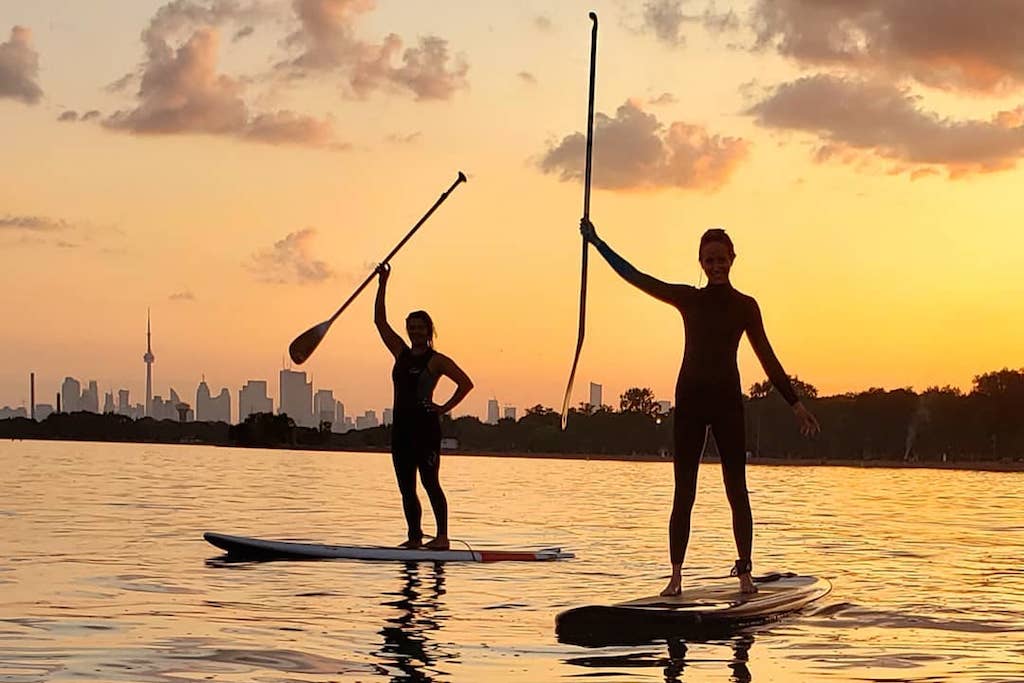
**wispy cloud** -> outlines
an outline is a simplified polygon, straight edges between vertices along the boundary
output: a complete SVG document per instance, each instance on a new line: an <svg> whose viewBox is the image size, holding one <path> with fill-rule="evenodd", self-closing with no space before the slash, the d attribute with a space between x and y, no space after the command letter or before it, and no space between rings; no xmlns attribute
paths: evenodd
<svg viewBox="0 0 1024 683"><path fill-rule="evenodd" d="M16 99L28 104L37 104L42 98L43 92L38 83L39 55L32 46L30 29L20 26L14 26L11 31L9 40L0 44L0 98Z"/></svg>
<svg viewBox="0 0 1024 683"><path fill-rule="evenodd" d="M274 243L272 247L259 251L253 255L246 267L257 279L263 282L279 284L311 284L321 282L328 279L334 275L333 269L325 262L313 257L311 243L316 233L315 229L307 228L290 234Z"/></svg>
<svg viewBox="0 0 1024 683"><path fill-rule="evenodd" d="M245 85L242 80L218 72L217 67L220 32L214 25L251 19L265 11L259 4L243 5L233 0L221 0L205 3L176 0L160 8L143 34L146 58L137 75L140 83L135 108L115 112L102 121L107 128L143 135L199 134L227 136L243 140L279 145L288 144L336 148L344 147L336 142L332 121L284 110L273 112L252 112L244 99ZM176 48L172 42L182 32L190 37ZM121 85L131 80L121 79Z"/></svg>
<svg viewBox="0 0 1024 683"><path fill-rule="evenodd" d="M518 78L523 82L529 85L537 85L537 78L531 73L526 71L522 71L517 74Z"/></svg>
<svg viewBox="0 0 1024 683"><path fill-rule="evenodd" d="M66 231L72 226L65 221L36 215L8 215L0 217L0 231L39 232L45 232Z"/></svg>
<svg viewBox="0 0 1024 683"><path fill-rule="evenodd" d="M865 75L913 79L922 84L941 89L992 93L1024 87L1024 2L1017 0L922 0L916 1L872 0L758 0L751 15L758 46L775 49L781 54L807 65L836 66L858 71Z"/></svg>
<svg viewBox="0 0 1024 683"><path fill-rule="evenodd" d="M181 291L175 292L169 295L169 300L176 301L187 301L191 302L196 300L196 296L192 291L188 290L183 290Z"/></svg>
<svg viewBox="0 0 1024 683"><path fill-rule="evenodd" d="M679 121L664 125L652 114L643 111L636 101L628 101L619 107L614 117L599 113L595 116L594 133L595 164L592 181L596 187L614 190L654 190L670 188L714 191L723 186L748 154L749 143L741 138L723 136L711 133L704 127ZM577 132L563 138L559 143L550 146L538 163L544 173L557 174L562 181L582 181L584 173L585 134Z"/></svg>
<svg viewBox="0 0 1024 683"><path fill-rule="evenodd" d="M369 42L357 37L356 26L361 17L375 9L375 0L293 0L292 6L300 24L299 28L287 37L285 45L299 54L276 65L278 71L290 78L305 78L333 74L345 77L348 94L362 98L382 89L413 94L417 100L449 99L458 91L467 87L468 62L462 57L449 55L448 41L436 36L422 36L414 47L405 48L402 38L391 32L379 43Z"/></svg>
<svg viewBox="0 0 1024 683"><path fill-rule="evenodd" d="M815 75L777 86L768 96L749 110L759 124L767 128L802 132L817 136L821 143L815 150L815 160L859 164L867 157L888 162L888 173L907 173L916 179L944 169L951 179L972 174L1012 169L1024 156L1024 107L998 113L990 120L960 120L942 117L921 108L920 101L903 88L881 81L866 81L827 75Z"/></svg>

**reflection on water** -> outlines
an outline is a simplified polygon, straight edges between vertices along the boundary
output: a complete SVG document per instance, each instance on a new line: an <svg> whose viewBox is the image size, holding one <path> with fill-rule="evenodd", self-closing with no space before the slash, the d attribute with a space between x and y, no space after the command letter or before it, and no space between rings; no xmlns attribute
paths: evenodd
<svg viewBox="0 0 1024 683"><path fill-rule="evenodd" d="M447 651L444 645L435 642L435 632L440 630L446 617L441 600L445 592L445 563L410 563L401 564L400 573L402 585L398 593L388 593L400 596L397 600L383 601L382 606L394 608L398 613L387 618L386 624L379 632L384 639L383 647L374 652L385 664L385 668L399 670L392 675L392 681L413 681L427 683L439 680L436 676L441 674L436 665L439 661L457 659L458 653Z"/></svg>
<svg viewBox="0 0 1024 683"><path fill-rule="evenodd" d="M834 592L815 607L742 637L588 649L556 641L554 615L576 606L619 602L651 594L662 588L667 568L666 527L672 493L671 464L446 456L445 478L454 534L477 547L564 547L577 555L568 562L419 565L347 561L232 563L213 558L221 553L201 539L204 531L316 542L367 545L389 544L405 527L388 454L309 453L166 445L0 442L0 470L4 477L0 516L0 682L5 683L177 683L210 679L222 683L292 683L430 681L437 683L590 680L780 683L878 681L1024 682L1024 522L1024 474L819 467L750 467L748 477L755 517L755 563L758 572L791 571L830 579ZM691 587L727 571L735 557L727 503L716 468L703 468L684 580Z"/></svg>
<svg viewBox="0 0 1024 683"><path fill-rule="evenodd" d="M629 670L655 668L662 669L665 683L675 683L684 681L684 670L695 662L693 656L689 661L690 650L686 641L679 639L667 640L667 657L655 652L631 652L623 654L572 657L564 660L567 664L606 671L611 670ZM724 642L701 643L702 647L714 648L716 656L724 649L731 649L731 658L721 660L716 657L709 657L702 652L697 659L706 671L708 663L721 662L729 672L728 683L749 683L754 680L748 665L755 636L751 634L743 634Z"/></svg>

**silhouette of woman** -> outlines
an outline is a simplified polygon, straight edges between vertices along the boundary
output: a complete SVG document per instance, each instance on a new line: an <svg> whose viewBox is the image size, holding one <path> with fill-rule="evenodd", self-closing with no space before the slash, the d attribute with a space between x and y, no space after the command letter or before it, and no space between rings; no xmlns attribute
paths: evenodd
<svg viewBox="0 0 1024 683"><path fill-rule="evenodd" d="M757 590L750 576L753 526L745 473L746 460L744 410L736 357L740 337L745 333L773 385L791 406L804 436L819 432L819 423L799 399L767 339L757 301L733 288L728 277L736 255L731 240L723 229L708 229L701 238L698 256L709 285L703 288L662 282L637 270L599 238L592 223L584 218L580 231L622 278L648 294L677 308L682 315L685 333L684 355L676 386L674 421L674 497L669 529L672 571L670 581L661 594L667 596L681 593L681 570L689 537L691 511L695 499L698 468L708 426L713 434L720 454L726 493L731 508L734 537L738 556L731 573L739 578L742 592L753 593Z"/></svg>
<svg viewBox="0 0 1024 683"><path fill-rule="evenodd" d="M390 266L383 264L377 269L379 286L376 298L374 322L385 345L395 358L392 374L394 385L394 409L392 431L392 458L408 528L407 540L400 545L407 548L449 549L447 501L439 480L441 430L440 415L447 413L462 401L473 387L472 380L448 357L433 349L434 327L432 320L425 311L414 311L406 317L406 329L410 343L406 343L387 322L385 299ZM422 509L416 491L417 470L429 498L436 522L437 532L432 540L424 545L421 525ZM446 376L456 383L456 391L446 403L438 405L433 402L433 393L440 376Z"/></svg>

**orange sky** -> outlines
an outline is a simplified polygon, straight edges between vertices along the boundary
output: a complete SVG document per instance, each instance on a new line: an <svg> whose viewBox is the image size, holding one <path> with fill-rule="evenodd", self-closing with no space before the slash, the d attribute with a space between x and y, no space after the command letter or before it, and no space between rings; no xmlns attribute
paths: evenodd
<svg viewBox="0 0 1024 683"><path fill-rule="evenodd" d="M883 1L860 3L870 10L826 9L807 1L717 3L714 17L697 1L493 4L446 0L431 8L407 2L324 0L229 4L197 0L161 10L161 2L95 1L88 6L43 0L0 10L0 128L5 132L0 181L0 314L0 405L28 402L28 372L36 371L39 402L50 401L64 375L99 380L101 392L126 387L142 401L146 307L153 308L156 392L193 396L200 376L233 394L250 377L275 381L291 338L329 315L462 170L470 177L395 260L390 303L393 323L414 307L430 310L440 330L439 346L469 372L478 388L458 411L482 414L488 397L519 406L559 406L575 340L581 185L570 179L581 163L570 138L585 125L590 8L601 16L593 218L602 236L637 267L669 281L697 282L696 242L706 226L726 226L739 252L732 282L760 301L770 339L787 370L829 393L883 386L969 385L975 373L1024 365L1024 236L1019 226L1024 204L1018 160L1024 154L1022 46L1005 33L1020 5L978 1L968 16L897 17ZM630 385L648 386L670 398L683 344L676 312L628 287L593 256L587 339L575 399L585 400L587 381L602 382L608 404ZM372 289L342 317L305 368L354 412L385 407L390 399L389 357L372 328ZM812 41L821 26L853 26L861 40L833 45ZM739 360L745 387L764 377L745 342ZM107 87L128 75L125 88Z"/></svg>

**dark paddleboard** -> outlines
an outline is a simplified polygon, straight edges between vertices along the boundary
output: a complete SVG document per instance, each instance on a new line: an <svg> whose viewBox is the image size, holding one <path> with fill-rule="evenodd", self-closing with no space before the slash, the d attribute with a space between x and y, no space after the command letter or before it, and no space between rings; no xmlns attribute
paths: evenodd
<svg viewBox="0 0 1024 683"><path fill-rule="evenodd" d="M349 559L410 562L425 561L445 562L548 561L572 558L573 554L563 551L559 548L548 548L539 550L489 549L454 549L450 550L406 549L394 547L329 545L266 540L209 532L203 535L207 542L226 551L230 558L263 560L282 559Z"/></svg>
<svg viewBox="0 0 1024 683"><path fill-rule="evenodd" d="M741 594L734 578L720 584L686 590L677 597L654 596L608 605L590 605L564 611L556 616L556 632L560 641L584 645L624 644L649 642L674 637L703 638L727 635L743 628L775 621L820 599L831 591L831 585L826 579L792 574L773 574L755 578L758 594Z"/></svg>

